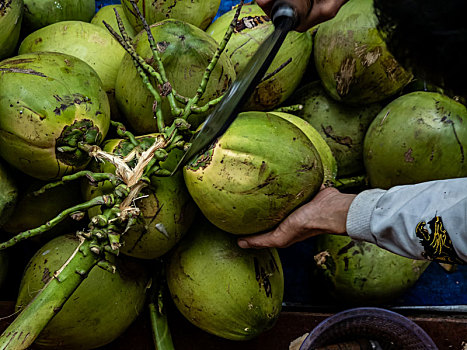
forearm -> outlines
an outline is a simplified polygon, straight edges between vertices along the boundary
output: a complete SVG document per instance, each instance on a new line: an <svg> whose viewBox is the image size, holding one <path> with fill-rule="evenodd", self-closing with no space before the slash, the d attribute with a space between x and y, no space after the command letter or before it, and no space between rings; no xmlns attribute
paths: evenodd
<svg viewBox="0 0 467 350"><path fill-rule="evenodd" d="M347 218L347 233L354 239L375 243L379 246L400 255L412 258L436 260L444 262L458 263L467 262L467 178L427 182L414 185L398 186L386 191L376 189L365 191L358 195L352 203Z"/></svg>

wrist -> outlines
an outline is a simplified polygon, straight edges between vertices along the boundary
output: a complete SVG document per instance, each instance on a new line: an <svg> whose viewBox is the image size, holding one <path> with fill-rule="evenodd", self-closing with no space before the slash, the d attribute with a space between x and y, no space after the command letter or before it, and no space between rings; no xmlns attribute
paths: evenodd
<svg viewBox="0 0 467 350"><path fill-rule="evenodd" d="M330 210L334 211L332 215L332 220L329 220L330 224L330 233L339 234L346 234L347 228L346 226L348 214L352 203L357 196L354 194L344 194L339 192L336 196L334 201L330 204Z"/></svg>
<svg viewBox="0 0 467 350"><path fill-rule="evenodd" d="M324 188L315 196L311 202L307 204L307 222L308 230L316 233L345 234L346 232L346 225L348 212L351 204L357 195L351 194L345 194L340 192L335 188Z"/></svg>

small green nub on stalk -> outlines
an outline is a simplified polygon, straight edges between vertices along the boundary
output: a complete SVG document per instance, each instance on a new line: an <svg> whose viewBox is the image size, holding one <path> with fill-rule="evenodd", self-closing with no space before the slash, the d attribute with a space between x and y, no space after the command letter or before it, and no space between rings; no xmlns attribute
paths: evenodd
<svg viewBox="0 0 467 350"><path fill-rule="evenodd" d="M113 194L111 194L102 196L103 197L104 205L108 207L112 207L115 203L115 198Z"/></svg>
<svg viewBox="0 0 467 350"><path fill-rule="evenodd" d="M77 211L72 213L71 212L70 216L73 220L78 221L82 220L86 215L86 213L82 211Z"/></svg>
<svg viewBox="0 0 467 350"><path fill-rule="evenodd" d="M108 237L110 244L112 250L117 251L118 251L121 246L120 239L120 234L114 231L109 230L108 233Z"/></svg>
<svg viewBox="0 0 467 350"><path fill-rule="evenodd" d="M107 238L107 235L105 231L103 230L94 229L92 232L93 236L98 240L103 240Z"/></svg>
<svg viewBox="0 0 467 350"><path fill-rule="evenodd" d="M87 153L83 152L76 148L81 143L92 145L101 143L103 136L98 127L94 125L93 121L86 119L82 120L76 121L71 125L69 125L63 129L59 138L57 139L56 144L57 157L62 163L73 165L84 165L89 160L89 156Z"/></svg>
<svg viewBox="0 0 467 350"><path fill-rule="evenodd" d="M180 131L186 131L190 129L191 125L184 119L180 118L176 118L174 121L176 128Z"/></svg>
<svg viewBox="0 0 467 350"><path fill-rule="evenodd" d="M101 251L100 246L96 245L92 245L91 247L90 245L90 251L96 255L99 255Z"/></svg>
<svg viewBox="0 0 467 350"><path fill-rule="evenodd" d="M115 195L120 198L125 198L129 195L130 191L130 188L125 184L121 184L117 186L114 191Z"/></svg>
<svg viewBox="0 0 467 350"><path fill-rule="evenodd" d="M113 255L118 256L119 254L119 250L115 250L109 245L105 245L104 247L104 251Z"/></svg>
<svg viewBox="0 0 467 350"><path fill-rule="evenodd" d="M159 161L164 161L166 160L168 156L168 152L164 149L159 149L154 153L154 157Z"/></svg>
<svg viewBox="0 0 467 350"><path fill-rule="evenodd" d="M108 223L107 217L103 215L95 215L91 220L92 224L96 225L100 227L105 227Z"/></svg>
<svg viewBox="0 0 467 350"><path fill-rule="evenodd" d="M112 264L105 260L102 260L97 263L97 265L98 267L113 274L115 274L116 270L116 266Z"/></svg>

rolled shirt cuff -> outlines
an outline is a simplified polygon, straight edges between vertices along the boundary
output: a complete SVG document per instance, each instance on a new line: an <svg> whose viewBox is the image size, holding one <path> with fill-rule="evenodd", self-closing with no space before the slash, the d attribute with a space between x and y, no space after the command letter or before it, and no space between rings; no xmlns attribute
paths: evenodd
<svg viewBox="0 0 467 350"><path fill-rule="evenodd" d="M385 190L377 189L372 189L361 192L352 202L348 212L346 224L347 234L354 240L364 241L376 244L376 240L371 231L371 217L378 201L386 192Z"/></svg>

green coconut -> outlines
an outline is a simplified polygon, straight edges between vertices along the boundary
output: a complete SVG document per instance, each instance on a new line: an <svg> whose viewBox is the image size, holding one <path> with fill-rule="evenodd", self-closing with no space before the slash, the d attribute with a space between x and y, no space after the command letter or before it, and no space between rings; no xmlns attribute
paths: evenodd
<svg viewBox="0 0 467 350"><path fill-rule="evenodd" d="M326 282L327 290L337 302L348 304L371 305L385 304L395 300L412 287L430 263L430 261L409 259L395 254L370 243L353 241L348 236L322 235L317 237L316 248L319 253L315 256L321 275Z"/></svg>
<svg viewBox="0 0 467 350"><path fill-rule="evenodd" d="M312 38L310 32L300 33L292 31L288 35L266 73L267 78L257 86L243 110L270 110L281 103L292 94L299 84L306 70L312 51ZM265 14L258 5L245 5L242 9L234 31L225 49L225 53L229 56L235 68L237 74L243 70L262 42L273 32L274 27L271 21ZM221 42L237 10L233 9L220 17L207 29L207 33L211 35L217 42ZM285 67L279 70L284 64Z"/></svg>
<svg viewBox="0 0 467 350"><path fill-rule="evenodd" d="M9 163L23 172L33 177L44 180L56 179L84 168L90 160L87 153L77 148L77 144L82 141L89 144L99 144L106 134L109 127L110 119L109 101L100 79L92 67L76 57L59 53L43 52L20 55L0 62L0 135L0 155Z"/></svg>
<svg viewBox="0 0 467 350"><path fill-rule="evenodd" d="M17 184L12 173L10 169L3 164L3 162L0 162L0 227L2 227L9 219L13 213L15 206L17 202L18 195L18 191Z"/></svg>
<svg viewBox="0 0 467 350"><path fill-rule="evenodd" d="M186 166L183 172L188 190L198 206L209 221L223 230L235 234L251 234L270 229L279 223L295 208L309 199L318 191L323 180L323 166L318 152L307 136L295 125L271 113L261 112L246 112L240 114L225 133L213 145L210 149Z"/></svg>
<svg viewBox="0 0 467 350"><path fill-rule="evenodd" d="M96 72L102 81L104 88L108 95L111 108L112 115L118 114L115 98L115 84L118 71L125 52L121 46L112 36L107 29L86 22L78 21L63 21L42 28L32 33L24 39L19 48L19 54L43 51L56 52L62 53L74 56L82 60L91 66Z"/></svg>
<svg viewBox="0 0 467 350"><path fill-rule="evenodd" d="M143 267L139 262L124 257L120 257L113 262L118 264L115 275L96 266L91 270L87 277L77 288L59 311L47 325L35 341L41 348L62 349L93 349L109 343L121 335L142 311L145 300L145 293L149 279ZM29 262L22 278L15 309L21 310L28 304L53 276L54 272L58 270L72 254L79 244L78 237L71 235L64 235L54 239L39 249Z"/></svg>
<svg viewBox="0 0 467 350"><path fill-rule="evenodd" d="M191 24L203 30L207 28L214 18L220 6L221 0L172 0L156 1L144 0L140 1L128 0L121 0L126 15L132 25L137 32L143 31L143 26L140 21L138 16L131 3L135 2L148 23L151 24L165 20L170 18L180 20Z"/></svg>
<svg viewBox="0 0 467 350"><path fill-rule="evenodd" d="M314 82L306 85L297 90L288 102L292 104L301 104L305 107L296 114L305 120L315 128L329 146L337 162L338 176L342 177L365 173L363 162L363 142L365 134L370 124L383 107L381 103L376 103L364 106L349 106L336 101L329 96L319 82Z"/></svg>
<svg viewBox="0 0 467 350"><path fill-rule="evenodd" d="M327 92L336 100L355 105L362 105L381 101L393 95L403 88L411 80L411 75L401 67L389 52L383 39L377 28L377 19L374 13L373 0L353 0L348 2L342 7L334 18L326 22L321 23L316 34L314 45L314 58L317 71Z"/></svg>
<svg viewBox="0 0 467 350"><path fill-rule="evenodd" d="M212 38L200 29L190 24L174 20L167 20L151 26L151 32L159 43L161 59L169 82L178 93L187 97L191 97L195 95L206 69L218 46ZM119 70L116 83L116 96L119 108L132 128L140 134L148 133L157 131L157 127L153 112L154 97L143 83L137 71L133 65L130 55L126 53ZM205 92L199 102L200 106L222 95L235 78L235 73L229 58L223 53L212 73ZM148 41L146 32L142 32L135 38L136 52L156 68ZM166 123L170 124L173 119L167 99L163 97L162 110ZM201 123L206 116L206 114L192 115L188 120L195 127ZM155 80L153 86L157 86Z"/></svg>
<svg viewBox="0 0 467 350"><path fill-rule="evenodd" d="M245 340L250 339L273 327L280 313L284 289L284 278L280 259L277 250L270 248L259 250L238 248L235 236L222 231L204 220L196 224L170 255L167 266L167 281L173 301L182 314L192 323L205 331L227 339L236 340Z"/></svg>
<svg viewBox="0 0 467 350"><path fill-rule="evenodd" d="M152 176L151 181L151 186L143 189L141 194L142 198L137 201L137 205L142 215L137 221L122 237L123 245L119 250L123 254L142 259L154 259L163 255L175 246L188 230L194 219L197 209L185 186L182 173L179 172L169 177L162 177ZM135 148L128 140L112 139L105 142L102 150L123 156L127 155ZM95 187L88 184L84 187L84 195L87 201L99 195L110 193L114 187L107 181ZM182 156L182 151L175 149L169 152L168 158L161 164L164 169L173 170ZM90 168L94 171L115 173L115 166L107 162L93 162ZM142 150L149 148L158 135L144 135L136 138L142 143ZM101 213L100 207L94 207L88 211L90 218Z"/></svg>
<svg viewBox="0 0 467 350"><path fill-rule="evenodd" d="M95 13L95 0L24 0L24 27L28 33L32 32L48 25L62 21L67 21L72 20L89 22Z"/></svg>
<svg viewBox="0 0 467 350"><path fill-rule="evenodd" d="M6 232L13 234L17 234L27 230L39 227L58 215L64 210L82 202L79 183L75 182L69 182L57 187L48 190L38 195L32 194L48 183L31 178L28 178L21 181L27 181L26 187L20 194L17 203L11 216L5 223L2 228ZM43 236L48 240L52 237L69 232L71 228L76 222L70 217L67 218L49 231L44 234L37 237L40 241Z"/></svg>
<svg viewBox="0 0 467 350"><path fill-rule="evenodd" d="M102 27L107 30L107 29L103 22L104 21L110 25L117 33L119 33L118 24L114 10L116 10L120 16L126 31L130 38L134 38L137 33L133 28L131 24L126 16L122 5L108 5L101 8L94 16L91 20L91 23Z"/></svg>
<svg viewBox="0 0 467 350"><path fill-rule="evenodd" d="M14 54L19 38L23 14L23 0L2 0L0 4L0 60L11 56Z"/></svg>
<svg viewBox="0 0 467 350"><path fill-rule="evenodd" d="M364 140L364 162L371 186L387 189L396 185L417 183L426 181L467 176L467 162L465 158L465 149L467 149L467 107L444 95L432 92L414 92L397 98L381 110L370 126Z"/></svg>
<svg viewBox="0 0 467 350"><path fill-rule="evenodd" d="M329 146L320 134L310 123L303 119L297 116L288 113L278 112L270 112L270 113L278 116L290 122L299 128L309 139L311 141L318 152L323 166L323 184L331 184L335 182L338 170L337 163Z"/></svg>

